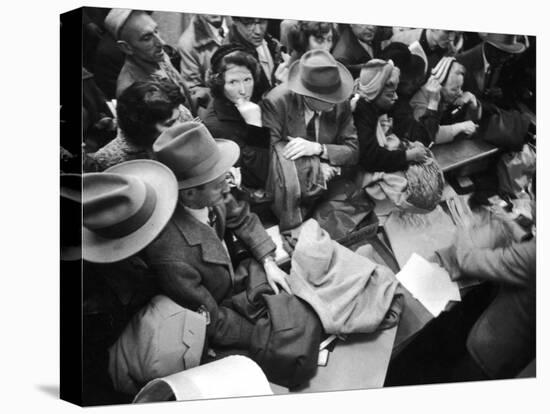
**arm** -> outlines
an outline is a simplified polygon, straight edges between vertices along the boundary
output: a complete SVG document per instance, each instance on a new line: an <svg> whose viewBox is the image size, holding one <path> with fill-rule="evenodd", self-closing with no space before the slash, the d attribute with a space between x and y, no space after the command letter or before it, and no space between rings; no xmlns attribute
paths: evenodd
<svg viewBox="0 0 550 414"><path fill-rule="evenodd" d="M202 278L197 268L181 261L171 261L169 262L159 262L151 264L151 269L157 274L162 291L171 299L182 306L196 310L202 305L209 311L210 323L207 327L207 335L214 344L225 346L249 347L253 325L243 317L231 309L223 306L219 306L215 299L202 283Z"/></svg>
<svg viewBox="0 0 550 414"><path fill-rule="evenodd" d="M345 101L342 114L339 114L337 121L339 125L335 144L326 144L326 157L331 165L338 166L352 166L357 164L359 156L359 144L356 129L353 120L353 116L349 102L350 101Z"/></svg>
<svg viewBox="0 0 550 414"><path fill-rule="evenodd" d="M368 104L363 99L359 99L356 110L353 116L358 135L360 152L359 159L360 165L367 171L377 171L392 172L406 169L408 164L405 151L401 150L391 151L381 147L378 143L376 136L376 126L378 121L376 113L368 108Z"/></svg>
<svg viewBox="0 0 550 414"><path fill-rule="evenodd" d="M459 243L436 253L451 275L452 280L456 280L462 277L470 277L499 283L511 286L524 286L536 273L536 241L533 237L530 241L519 243L513 243L509 246L492 249L485 248L481 249L466 247Z"/></svg>
<svg viewBox="0 0 550 414"><path fill-rule="evenodd" d="M287 140L287 132L285 126L286 108L282 99L271 99L269 95L261 102L262 122L263 126L269 129L271 145L282 140Z"/></svg>

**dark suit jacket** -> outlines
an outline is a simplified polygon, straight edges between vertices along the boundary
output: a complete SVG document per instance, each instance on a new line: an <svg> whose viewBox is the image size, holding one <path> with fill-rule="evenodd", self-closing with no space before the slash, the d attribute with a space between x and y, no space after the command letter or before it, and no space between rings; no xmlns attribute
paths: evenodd
<svg viewBox="0 0 550 414"><path fill-rule="evenodd" d="M220 239L226 229L231 229L249 250L254 258L259 260L275 250L275 246L256 215L250 212L248 204L238 201L229 195L227 202L215 206L218 220L216 230L192 217L182 205L178 204L175 213L159 237L143 250L143 257L149 267L158 277L161 291L174 301L184 307L195 310L202 305L209 311L211 321L207 329L207 334L213 344L245 348L249 347L253 324L231 308L230 300L234 293L234 274L230 258Z"/></svg>
<svg viewBox="0 0 550 414"><path fill-rule="evenodd" d="M358 78L362 66L367 62L378 55L380 47L378 42L373 42L373 52L374 56L371 56L359 42L348 25L344 25L339 38L332 52L333 56L344 65L351 73L354 78Z"/></svg>
<svg viewBox="0 0 550 414"><path fill-rule="evenodd" d="M479 44L471 49L456 56L457 61L463 65L466 69L464 80L463 90L473 93L476 97L481 98L483 94L485 82L485 73L483 55L483 44Z"/></svg>
<svg viewBox="0 0 550 414"><path fill-rule="evenodd" d="M346 101L335 106L331 111L322 113L319 120L319 137L318 142L326 145L329 164L336 166L352 166L358 163L358 148L357 133L353 121L350 103ZM287 136L307 138L304 111L304 104L303 97L290 90L283 84L270 91L262 103L262 114L264 126L270 129L272 144L282 140L287 141Z"/></svg>

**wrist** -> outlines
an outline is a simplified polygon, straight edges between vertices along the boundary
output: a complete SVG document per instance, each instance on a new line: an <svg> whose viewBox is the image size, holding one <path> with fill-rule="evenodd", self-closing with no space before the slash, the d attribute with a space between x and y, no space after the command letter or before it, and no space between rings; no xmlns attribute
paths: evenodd
<svg viewBox="0 0 550 414"><path fill-rule="evenodd" d="M264 267L270 264L270 263L275 264L275 259L273 255L272 254L268 254L268 255L264 257L261 261L261 262Z"/></svg>

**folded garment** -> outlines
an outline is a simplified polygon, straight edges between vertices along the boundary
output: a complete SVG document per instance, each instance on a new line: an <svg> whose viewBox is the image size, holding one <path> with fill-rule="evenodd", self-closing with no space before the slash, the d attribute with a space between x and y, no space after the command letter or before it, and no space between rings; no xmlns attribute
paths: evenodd
<svg viewBox="0 0 550 414"><path fill-rule="evenodd" d="M317 313L326 332L330 334L366 333L394 326L398 321L402 306L402 295L399 289L399 283L389 268L379 265L333 241L315 220L311 219L302 224L292 259L290 278L290 286L294 294L309 303Z"/></svg>

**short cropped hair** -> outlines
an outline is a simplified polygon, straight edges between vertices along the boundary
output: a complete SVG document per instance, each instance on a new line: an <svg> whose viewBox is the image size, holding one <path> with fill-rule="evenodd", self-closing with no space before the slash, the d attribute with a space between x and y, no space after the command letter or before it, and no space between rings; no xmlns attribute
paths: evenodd
<svg viewBox="0 0 550 414"><path fill-rule="evenodd" d="M220 98L224 96L224 86L225 82L224 75L229 65L233 65L245 67L250 70L256 85L260 75L260 67L258 62L254 56L247 52L245 48L239 45L229 44L220 47L214 54L211 59L211 65L209 74L207 78L207 84L210 88L212 96Z"/></svg>
<svg viewBox="0 0 550 414"><path fill-rule="evenodd" d="M165 79L157 80L137 81L124 90L117 101L117 116L118 124L124 135L128 141L137 145L147 147L152 145L158 134L156 124L164 121L172 116L173 112L179 105L185 102L178 87L170 81Z"/></svg>

